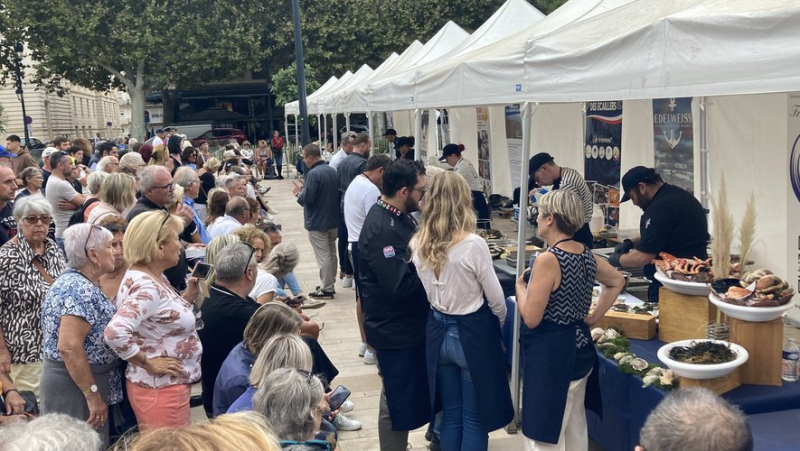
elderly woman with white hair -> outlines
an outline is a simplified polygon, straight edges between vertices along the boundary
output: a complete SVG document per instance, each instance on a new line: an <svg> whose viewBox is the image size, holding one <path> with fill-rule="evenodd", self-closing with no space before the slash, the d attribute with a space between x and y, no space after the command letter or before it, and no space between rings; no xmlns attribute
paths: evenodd
<svg viewBox="0 0 800 451"><path fill-rule="evenodd" d="M100 277L114 269L117 250L112 246L113 234L106 229L93 224L77 224L65 230L65 248L70 268L58 278L46 295L42 307L42 326L44 362L41 380L42 413L62 413L87 422L99 432L106 444L109 431L108 406L121 402L123 395L120 368L121 361L104 340L104 330L116 312L114 305L100 289Z"/></svg>
<svg viewBox="0 0 800 451"><path fill-rule="evenodd" d="M52 207L46 199L40 196L28 196L17 201L14 207L13 214L18 227L17 235L0 248L0 298L0 372L9 373L19 390L30 390L39 396L39 383L42 367L41 306L48 289L66 268L66 262L55 242L47 236L52 216Z"/></svg>
<svg viewBox="0 0 800 451"><path fill-rule="evenodd" d="M35 195L44 196L43 188L44 180L42 170L37 167L28 167L21 171L19 175L19 178L22 182L23 189L16 194L16 199L20 199L27 196Z"/></svg>
<svg viewBox="0 0 800 451"><path fill-rule="evenodd" d="M134 166L140 169L146 166L142 155L134 151L125 153L119 160L119 165L121 166L126 165L130 166Z"/></svg>
<svg viewBox="0 0 800 451"><path fill-rule="evenodd" d="M254 410L264 415L267 419L274 433L283 441L298 441L302 442L312 440L320 429L323 414L328 413L329 408L324 398L324 389L323 384L318 377L306 371L294 368L281 368L274 371L262 380L253 398Z"/></svg>

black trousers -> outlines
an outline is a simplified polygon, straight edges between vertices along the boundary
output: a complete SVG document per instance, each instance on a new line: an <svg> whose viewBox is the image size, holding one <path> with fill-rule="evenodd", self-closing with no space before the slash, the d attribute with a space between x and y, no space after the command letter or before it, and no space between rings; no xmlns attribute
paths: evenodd
<svg viewBox="0 0 800 451"><path fill-rule="evenodd" d="M340 217L338 229L338 244L337 242L339 263L340 270L349 275L355 274L354 273L353 267L348 256L348 233L344 217L343 206L340 210Z"/></svg>
<svg viewBox="0 0 800 451"><path fill-rule="evenodd" d="M479 191L472 191L473 203L473 208L476 210L478 219L477 228L482 229L489 229L491 228L490 224L491 214L486 198L483 192Z"/></svg>

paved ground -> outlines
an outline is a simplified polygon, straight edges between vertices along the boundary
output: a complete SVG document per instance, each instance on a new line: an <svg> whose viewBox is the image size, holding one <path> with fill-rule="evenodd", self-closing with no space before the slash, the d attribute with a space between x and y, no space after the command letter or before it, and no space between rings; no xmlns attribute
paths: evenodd
<svg viewBox="0 0 800 451"><path fill-rule="evenodd" d="M378 411L378 399L381 387L381 381L374 365L365 365L357 353L360 338L356 321L354 290L341 287L341 282L337 282L336 298L320 309L305 311L317 322L324 327L320 335L320 342L341 373L331 385L344 385L352 391L351 399L356 405L356 409L347 415L362 422L364 428L355 432L344 432L340 434L340 448L344 451L373 451L379 449L377 425ZM266 183L273 188L266 196L272 206L280 212L275 220L283 226L284 242L291 242L299 247L301 259L295 272L305 291L312 291L319 282L319 274L303 223L302 209L296 202L291 192L293 178L280 181L270 181ZM490 434L490 450L523 449L523 436L519 434L508 435L503 429ZM412 432L409 439L412 450L425 450L428 442L424 438L425 429ZM193 421L205 421L205 416L200 406L192 410ZM199 395L199 384L192 391Z"/></svg>

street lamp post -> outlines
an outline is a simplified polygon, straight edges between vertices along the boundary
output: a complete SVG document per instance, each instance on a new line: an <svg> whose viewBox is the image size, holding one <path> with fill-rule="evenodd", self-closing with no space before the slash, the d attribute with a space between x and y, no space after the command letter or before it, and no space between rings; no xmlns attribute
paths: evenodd
<svg viewBox="0 0 800 451"><path fill-rule="evenodd" d="M304 64L300 15L299 0L292 0L294 34L296 57L296 79L298 86L298 93L300 120L299 124L301 135L301 148L310 142L310 136L308 124L308 116L306 100L306 90L304 68Z"/></svg>
<svg viewBox="0 0 800 451"><path fill-rule="evenodd" d="M28 118L26 112L24 97L23 84L22 61L24 49L23 44L19 42L14 44L14 49L16 56L15 72L16 78L16 95L21 104L23 119L23 128L26 148L31 146L28 126Z"/></svg>

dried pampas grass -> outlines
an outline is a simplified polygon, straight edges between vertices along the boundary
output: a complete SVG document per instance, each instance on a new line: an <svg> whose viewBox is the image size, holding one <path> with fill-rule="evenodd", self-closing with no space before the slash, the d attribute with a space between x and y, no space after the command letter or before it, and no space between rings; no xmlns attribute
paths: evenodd
<svg viewBox="0 0 800 451"><path fill-rule="evenodd" d="M756 233L756 220L755 197L752 191L750 197L747 202L745 212L739 230L740 248L739 246L740 261L742 274L746 274L746 265L754 245Z"/></svg>
<svg viewBox="0 0 800 451"><path fill-rule="evenodd" d="M724 174L721 178L719 191L717 197L710 196L710 200L713 216L713 238L711 244L711 248L713 260L713 270L716 279L723 279L729 277L731 264L730 247L732 243L734 235L734 222L728 204Z"/></svg>

